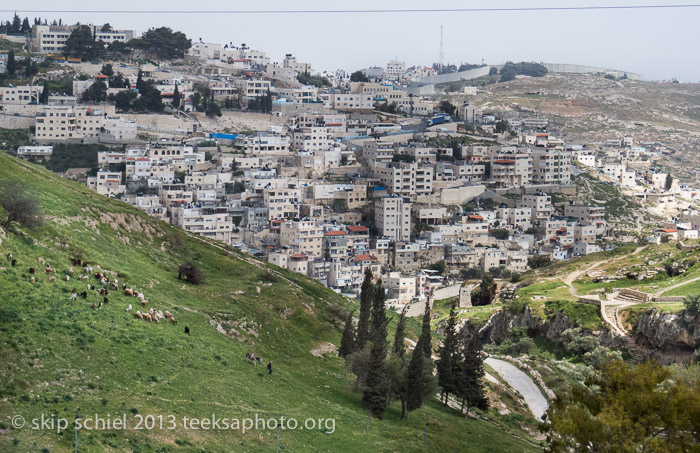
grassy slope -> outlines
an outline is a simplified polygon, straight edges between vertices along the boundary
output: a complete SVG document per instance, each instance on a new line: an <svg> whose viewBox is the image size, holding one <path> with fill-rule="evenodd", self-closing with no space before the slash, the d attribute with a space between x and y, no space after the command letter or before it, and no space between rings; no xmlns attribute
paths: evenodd
<svg viewBox="0 0 700 453"><path fill-rule="evenodd" d="M0 451L72 451L72 430L60 435L50 431L10 430L8 415L20 414L29 419L43 413L71 419L77 414L127 414L133 427L133 413L158 415L240 417L259 415L267 417L336 417L336 433L327 435L317 429L282 432L282 445L289 451L422 451L424 423L429 422L431 451L531 451L533 447L494 420L465 419L433 401L411 418L409 427L399 418L400 407L394 402L382 422L374 420L369 435L362 435L367 414L359 406L359 396L351 391L352 377L345 372L342 358L316 358L309 353L317 342L329 341L338 344L340 330L335 314L346 302L319 284L288 272L258 295L255 290L266 271L200 241L183 235L183 244L175 249L168 237L183 233L122 203L97 196L84 187L61 179L40 168L0 153L0 183L10 178L22 179L39 197L49 220L43 229L29 234L7 234L1 245L0 278L0 383ZM81 431L81 451L270 451L274 446L273 432L249 433L162 429L153 431ZM68 257L82 256L106 269L120 273L119 280L144 291L152 307L172 311L180 323L149 324L124 313L126 305L136 300L112 291L109 304L102 310L90 310L90 304L99 300L95 293L71 303L69 298L71 287L85 288L75 281L52 284L40 273L34 286L29 283L28 267L39 268L38 257L46 258L62 275L69 266ZM190 258L207 274L206 284L196 287L177 281L175 271L179 263ZM249 351L276 362L272 377L246 362L244 355ZM214 324L226 321L245 337L243 343L218 332ZM3 258L11 250L20 263L12 269ZM284 319L281 314L287 307L295 311ZM193 331L191 337L183 334L185 324ZM245 321L250 332L239 325Z"/></svg>

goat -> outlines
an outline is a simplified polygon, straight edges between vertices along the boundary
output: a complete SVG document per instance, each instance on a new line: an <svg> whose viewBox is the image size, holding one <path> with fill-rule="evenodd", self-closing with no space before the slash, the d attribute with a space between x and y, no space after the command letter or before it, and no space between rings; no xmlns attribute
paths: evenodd
<svg viewBox="0 0 700 453"><path fill-rule="evenodd" d="M190 333L190 330L188 326L185 326L184 333L188 335L189 337Z"/></svg>
<svg viewBox="0 0 700 453"><path fill-rule="evenodd" d="M35 281L36 283L35 277L32 276L30 280L31 284L35 284Z"/></svg>
<svg viewBox="0 0 700 453"><path fill-rule="evenodd" d="M29 268L29 273L32 274L36 273L35 272L35 269L32 267Z"/></svg>
<svg viewBox="0 0 700 453"><path fill-rule="evenodd" d="M70 281L70 277L69 275L65 275L65 280L66 282Z"/></svg>
<svg viewBox="0 0 700 453"><path fill-rule="evenodd" d="M74 270L72 266L71 266L68 271L72 276L74 274Z"/></svg>
<svg viewBox="0 0 700 453"><path fill-rule="evenodd" d="M11 252L10 251L7 255L7 260L9 261L13 260L14 256L13 258L13 253Z"/></svg>
<svg viewBox="0 0 700 453"><path fill-rule="evenodd" d="M124 291L125 295L129 296L133 296L133 294L134 294L132 289L130 288L126 288Z"/></svg>
<svg viewBox="0 0 700 453"><path fill-rule="evenodd" d="M109 301L107 297L104 297L103 300L104 304L107 304Z"/></svg>
<svg viewBox="0 0 700 453"><path fill-rule="evenodd" d="M147 300L142 300L141 303L141 304L144 308L148 302Z"/></svg>
<svg viewBox="0 0 700 453"><path fill-rule="evenodd" d="M139 300L143 301L145 298L144 294L142 293L138 293L138 296L137 296Z"/></svg>
<svg viewBox="0 0 700 453"><path fill-rule="evenodd" d="M83 282L88 282L89 280L89 276L87 275L85 275L81 277L81 280L85 281Z"/></svg>
<svg viewBox="0 0 700 453"><path fill-rule="evenodd" d="M88 298L87 297L87 293L88 292L84 291L80 293L81 297L84 299Z"/></svg>
<svg viewBox="0 0 700 453"><path fill-rule="evenodd" d="M93 309L96 309L96 307L94 303L92 303L91 308L91 309L95 310Z"/></svg>
<svg viewBox="0 0 700 453"><path fill-rule="evenodd" d="M169 318L172 324L177 324L177 321L174 316L172 316Z"/></svg>
<svg viewBox="0 0 700 453"><path fill-rule="evenodd" d="M45 271L47 275L48 274L51 273L55 273L56 271L55 269L48 267L47 267Z"/></svg>
<svg viewBox="0 0 700 453"><path fill-rule="evenodd" d="M15 266L17 262L17 260L16 259L12 259L11 262L11 266L14 267L15 267Z"/></svg>
<svg viewBox="0 0 700 453"><path fill-rule="evenodd" d="M56 281L56 276L51 276L49 279L50 282L55 283Z"/></svg>
<svg viewBox="0 0 700 453"><path fill-rule="evenodd" d="M41 265L45 265L45 261L41 256L39 259L38 257L38 261Z"/></svg>
<svg viewBox="0 0 700 453"><path fill-rule="evenodd" d="M143 318L148 321L151 322L152 322L152 318L150 314L145 313L141 315L143 316Z"/></svg>
<svg viewBox="0 0 700 453"><path fill-rule="evenodd" d="M77 297L77 293L72 293L70 297L71 302L72 301L75 301Z"/></svg>
<svg viewBox="0 0 700 453"><path fill-rule="evenodd" d="M169 318L173 316L170 312L166 310L164 313L165 317Z"/></svg>
<svg viewBox="0 0 700 453"><path fill-rule="evenodd" d="M132 306L130 303L126 309L126 312L131 312L132 310Z"/></svg>
<svg viewBox="0 0 700 453"><path fill-rule="evenodd" d="M77 289L75 288L73 288L71 292L73 293L77 293Z"/></svg>

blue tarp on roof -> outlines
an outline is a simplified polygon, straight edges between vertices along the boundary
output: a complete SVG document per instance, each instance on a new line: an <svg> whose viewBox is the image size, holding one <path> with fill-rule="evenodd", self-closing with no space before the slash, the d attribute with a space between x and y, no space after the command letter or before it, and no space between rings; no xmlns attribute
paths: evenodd
<svg viewBox="0 0 700 453"><path fill-rule="evenodd" d="M209 136L210 139L229 139L231 140L236 139L240 136L236 134L215 133L210 133Z"/></svg>

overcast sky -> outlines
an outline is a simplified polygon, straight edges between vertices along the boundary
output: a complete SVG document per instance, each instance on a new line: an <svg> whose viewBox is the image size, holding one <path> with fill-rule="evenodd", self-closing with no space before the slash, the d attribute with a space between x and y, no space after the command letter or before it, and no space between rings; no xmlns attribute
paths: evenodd
<svg viewBox="0 0 700 453"><path fill-rule="evenodd" d="M171 14L171 10L294 9L331 9L519 7L664 4L691 3L691 0L450 0L435 1L395 0L378 1L358 0L344 2L288 0L245 2L225 1L137 0L120 0L116 2L29 0L11 6L43 11L60 9L81 10L159 10L158 14L87 13L17 13L22 16L60 18L68 22L98 23L109 22L115 28L143 31L151 27L166 26L185 32L193 41L246 44L252 48L265 51L273 61L281 61L286 53L292 53L301 61L312 63L315 70L358 69L375 65L384 66L389 59L397 58L411 65L430 65L439 59L440 25L444 26L444 54L446 63L502 63L506 61L539 61L551 63L573 63L619 69L641 74L646 79L659 80L680 77L682 81L700 82L700 62L698 55L700 8L590 11L414 13L369 14L359 13L337 14Z"/></svg>

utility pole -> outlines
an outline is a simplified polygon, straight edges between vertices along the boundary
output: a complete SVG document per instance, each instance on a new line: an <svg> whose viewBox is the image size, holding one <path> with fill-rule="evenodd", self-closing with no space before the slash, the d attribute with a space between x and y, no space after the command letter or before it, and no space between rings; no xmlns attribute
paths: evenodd
<svg viewBox="0 0 700 453"><path fill-rule="evenodd" d="M428 453L428 429L429 423L426 423L425 440L425 452Z"/></svg>

